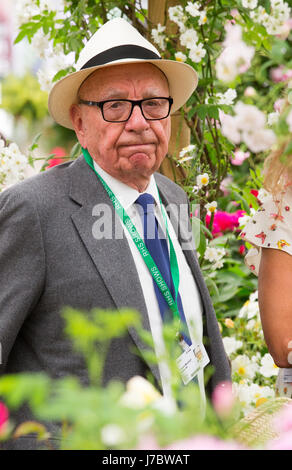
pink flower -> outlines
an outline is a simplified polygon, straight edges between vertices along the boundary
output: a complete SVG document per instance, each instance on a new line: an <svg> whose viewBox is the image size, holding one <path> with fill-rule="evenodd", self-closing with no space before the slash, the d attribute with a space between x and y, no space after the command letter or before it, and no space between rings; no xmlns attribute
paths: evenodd
<svg viewBox="0 0 292 470"><path fill-rule="evenodd" d="M291 79L292 77L292 69L290 69L286 70L283 74L283 80L286 81Z"/></svg>
<svg viewBox="0 0 292 470"><path fill-rule="evenodd" d="M234 396L232 392L232 386L231 382L223 382L218 384L215 389L212 395L212 402L215 410L218 415L223 418L229 416L232 410L234 403Z"/></svg>
<svg viewBox="0 0 292 470"><path fill-rule="evenodd" d="M274 424L276 431L280 432L284 432L291 431L292 433L292 404L288 404L290 405L285 405L275 417L274 420Z"/></svg>
<svg viewBox="0 0 292 470"><path fill-rule="evenodd" d="M198 435L193 436L182 440L176 441L166 447L162 448L159 446L154 436L144 436L136 449L140 450L247 450L239 444L233 441L224 441L216 437L207 435Z"/></svg>
<svg viewBox="0 0 292 470"><path fill-rule="evenodd" d="M240 166L243 162L246 159L250 156L250 152L244 152L239 149L236 149L234 153L234 158L231 157L230 160L233 165Z"/></svg>
<svg viewBox="0 0 292 470"><path fill-rule="evenodd" d="M267 444L267 449L270 450L292 450L292 431L289 432L285 433L284 433L280 435L280 437L275 439L271 441Z"/></svg>
<svg viewBox="0 0 292 470"><path fill-rule="evenodd" d="M236 229L239 225L238 219L244 215L245 211L241 210L237 210L237 211L233 213L229 213L224 211L220 211L218 210L214 216L212 232L213 236L221 236L224 232L228 231L232 231ZM209 226L211 217L208 213L206 216L206 223L207 227Z"/></svg>
<svg viewBox="0 0 292 470"><path fill-rule="evenodd" d="M49 164L46 169L51 168L64 162L64 160L60 158L53 158L49 160Z"/></svg>
<svg viewBox="0 0 292 470"><path fill-rule="evenodd" d="M272 440L267 444L267 449L272 450L292 450L292 404L290 403L284 405L281 410L277 413L273 420L274 429L279 435L279 437Z"/></svg>
<svg viewBox="0 0 292 470"><path fill-rule="evenodd" d="M218 438L212 436L206 435L198 435L179 441L177 441L170 445L164 448L163 450L246 450L242 446L235 442L231 441L224 441Z"/></svg>
<svg viewBox="0 0 292 470"><path fill-rule="evenodd" d="M142 436L138 443L137 450L159 450L160 448L158 443L156 440L155 436L151 434L147 434L143 436Z"/></svg>
<svg viewBox="0 0 292 470"><path fill-rule="evenodd" d="M281 28L281 30L280 34L276 35L279 38L285 40L289 35L290 31L292 28L292 20L291 18L284 22L284 23Z"/></svg>
<svg viewBox="0 0 292 470"><path fill-rule="evenodd" d="M282 110L283 106L285 102L285 100L283 99L279 99L275 101L274 105L274 109L275 111L280 113Z"/></svg>
<svg viewBox="0 0 292 470"><path fill-rule="evenodd" d="M0 403L0 435L4 430L8 421L9 415L9 413L7 408L1 401Z"/></svg>
<svg viewBox="0 0 292 470"><path fill-rule="evenodd" d="M53 154L55 154L55 156L60 158L61 157L65 157L67 154L66 150L62 147L54 147L51 152Z"/></svg>
<svg viewBox="0 0 292 470"><path fill-rule="evenodd" d="M230 192L230 190L228 189L233 180L233 177L230 175L227 176L227 177L223 179L220 185L220 188L224 195L225 196L229 194Z"/></svg>
<svg viewBox="0 0 292 470"><path fill-rule="evenodd" d="M286 68L282 65L279 65L281 66L271 69L270 74L271 79L275 82L281 82L289 80L292 78L292 70L290 69L284 69Z"/></svg>
<svg viewBox="0 0 292 470"><path fill-rule="evenodd" d="M233 18L237 18L237 20L240 16L239 11L236 9L232 9L230 12L230 13Z"/></svg>
<svg viewBox="0 0 292 470"><path fill-rule="evenodd" d="M66 152L64 148L62 147L54 147L51 152L53 154L55 154L55 157L49 160L49 164L46 169L51 168L59 164L64 162L66 160L63 158L61 158L66 156Z"/></svg>
<svg viewBox="0 0 292 470"><path fill-rule="evenodd" d="M244 94L244 96L251 97L255 96L257 93L255 89L256 88L254 88L250 86L249 86L245 89Z"/></svg>
<svg viewBox="0 0 292 470"><path fill-rule="evenodd" d="M282 81L283 71L283 67L281 64L281 66L274 68L272 68L270 72L270 76L272 80L272 81L276 82L280 82Z"/></svg>

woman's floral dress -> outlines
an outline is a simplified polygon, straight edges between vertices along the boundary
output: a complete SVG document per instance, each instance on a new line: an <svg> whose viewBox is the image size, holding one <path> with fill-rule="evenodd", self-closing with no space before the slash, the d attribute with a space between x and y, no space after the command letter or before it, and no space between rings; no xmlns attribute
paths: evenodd
<svg viewBox="0 0 292 470"><path fill-rule="evenodd" d="M245 257L245 263L254 274L258 276L262 247L276 249L284 251L292 255L292 189L290 185L278 198L266 192L261 199L261 204L258 210L247 222L240 235L242 239L253 245ZM276 395L292 398L292 368L290 369L279 369L276 385ZM292 321L292 311L291 313L291 323ZM292 340L291 342L291 352L292 350Z"/></svg>

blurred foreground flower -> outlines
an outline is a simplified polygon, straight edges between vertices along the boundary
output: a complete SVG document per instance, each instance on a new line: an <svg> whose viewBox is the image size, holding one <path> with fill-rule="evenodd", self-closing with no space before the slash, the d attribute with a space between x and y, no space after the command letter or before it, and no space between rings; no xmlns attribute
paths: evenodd
<svg viewBox="0 0 292 470"><path fill-rule="evenodd" d="M231 382L223 382L218 384L213 393L212 398L212 402L215 410L218 415L222 418L228 417L231 413L235 402L235 398L232 390L232 386Z"/></svg>
<svg viewBox="0 0 292 470"><path fill-rule="evenodd" d="M113 424L109 424L104 426L101 430L101 438L104 444L109 447L116 446L122 443L126 440L126 436L124 431L119 425Z"/></svg>
<svg viewBox="0 0 292 470"><path fill-rule="evenodd" d="M127 382L125 394L122 396L121 403L125 406L132 408L142 408L162 398L161 394L159 393L153 385L141 376L135 376Z"/></svg>
<svg viewBox="0 0 292 470"><path fill-rule="evenodd" d="M245 448L241 445L233 441L225 441L213 436L205 435L198 435L176 442L169 446L164 448L163 450L244 450Z"/></svg>
<svg viewBox="0 0 292 470"><path fill-rule="evenodd" d="M172 415L176 410L176 406L175 401L169 398L162 396L152 384L141 376L135 376L127 382L125 394L121 397L121 404L128 407L137 409L146 407L150 405L155 409L166 415Z"/></svg>
<svg viewBox="0 0 292 470"><path fill-rule="evenodd" d="M288 432L292 432L292 404L290 404L283 407L283 409L275 416L274 420L274 424L275 428L279 433Z"/></svg>
<svg viewBox="0 0 292 470"><path fill-rule="evenodd" d="M140 450L183 450L245 450L246 448L236 442L231 440L225 441L217 437L204 434L199 434L180 440L174 442L166 447L161 448L153 435L148 436L143 438L138 448Z"/></svg>
<svg viewBox="0 0 292 470"><path fill-rule="evenodd" d="M279 433L278 438L271 441L267 444L267 449L272 450L292 450L292 404L291 403L284 405L280 412L275 416L273 422L275 430Z"/></svg>
<svg viewBox="0 0 292 470"><path fill-rule="evenodd" d="M9 417L9 413L7 408L1 401L0 403L0 436L5 433L8 422Z"/></svg>

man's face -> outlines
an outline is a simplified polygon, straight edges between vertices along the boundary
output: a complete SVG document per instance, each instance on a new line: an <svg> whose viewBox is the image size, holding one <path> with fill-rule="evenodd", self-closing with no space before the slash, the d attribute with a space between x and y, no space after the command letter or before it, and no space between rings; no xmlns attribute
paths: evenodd
<svg viewBox="0 0 292 470"><path fill-rule="evenodd" d="M107 172L121 181L128 183L140 178L148 179L159 167L167 152L170 135L170 117L156 121L147 121L143 116L139 107L135 106L129 120L121 123L113 123L104 121L100 108L84 105L74 105L71 109L71 115L75 130L81 145L88 150L93 159ZM167 80L161 71L150 63L111 66L95 72L84 82L79 91L79 97L84 100L95 101L101 101L109 99L128 99L137 100L155 97L169 97L169 90Z"/></svg>

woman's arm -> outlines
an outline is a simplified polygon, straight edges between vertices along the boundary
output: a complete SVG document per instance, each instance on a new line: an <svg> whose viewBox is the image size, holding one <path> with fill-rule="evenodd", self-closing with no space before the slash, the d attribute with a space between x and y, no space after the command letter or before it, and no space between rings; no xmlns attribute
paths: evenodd
<svg viewBox="0 0 292 470"><path fill-rule="evenodd" d="M262 248L262 253L259 271L259 286L258 284L260 314L265 338L269 351L273 358L276 365L282 368L292 367L291 353L292 347L292 256L286 252L275 249L267 248Z"/></svg>

